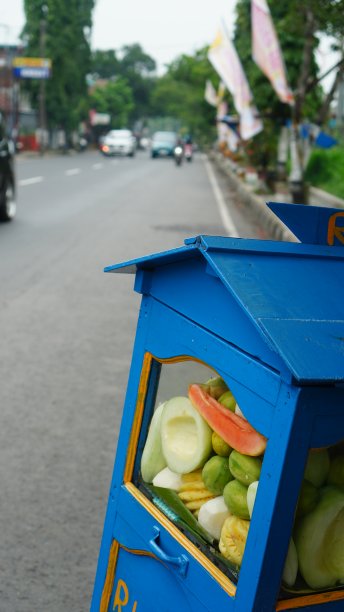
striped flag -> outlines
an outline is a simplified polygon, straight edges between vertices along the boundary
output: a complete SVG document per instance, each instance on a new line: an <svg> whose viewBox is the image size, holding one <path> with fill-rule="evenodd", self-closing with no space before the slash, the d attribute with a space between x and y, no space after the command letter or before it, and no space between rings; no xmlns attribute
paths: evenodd
<svg viewBox="0 0 344 612"><path fill-rule="evenodd" d="M211 105L215 107L217 106L218 102L218 97L215 89L211 81L207 79L206 83L204 97L207 102Z"/></svg>
<svg viewBox="0 0 344 612"><path fill-rule="evenodd" d="M292 104L294 100L293 95L288 85L284 63L278 40L266 0L252 0L251 5L252 39L252 55L255 62L270 81L275 91L282 102Z"/></svg>
<svg viewBox="0 0 344 612"><path fill-rule="evenodd" d="M238 55L228 36L220 29L215 39L208 52L208 58L214 68L233 97L234 104L237 111L240 116L240 134L242 139L247 140L259 133L263 128L261 121L257 118L258 113L253 103L252 95Z"/></svg>

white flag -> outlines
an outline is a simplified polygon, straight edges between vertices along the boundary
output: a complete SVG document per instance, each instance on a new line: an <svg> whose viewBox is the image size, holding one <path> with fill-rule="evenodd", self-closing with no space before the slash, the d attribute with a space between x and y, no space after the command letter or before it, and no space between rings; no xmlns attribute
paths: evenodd
<svg viewBox="0 0 344 612"><path fill-rule="evenodd" d="M252 0L251 7L252 37L252 55L255 62L270 81L273 87L281 101L286 103L293 104L293 95L288 85L284 63L278 40L266 0Z"/></svg>
<svg viewBox="0 0 344 612"><path fill-rule="evenodd" d="M239 58L235 49L227 35L220 29L215 39L208 52L208 57L213 66L232 95L235 107L240 116L240 134L243 140L247 140L251 138L263 129L262 122L257 118L258 113L253 103L253 98L244 72Z"/></svg>
<svg viewBox="0 0 344 612"><path fill-rule="evenodd" d="M207 80L206 83L204 97L207 102L211 105L215 107L217 106L218 102L218 97L215 89L212 84L210 80Z"/></svg>

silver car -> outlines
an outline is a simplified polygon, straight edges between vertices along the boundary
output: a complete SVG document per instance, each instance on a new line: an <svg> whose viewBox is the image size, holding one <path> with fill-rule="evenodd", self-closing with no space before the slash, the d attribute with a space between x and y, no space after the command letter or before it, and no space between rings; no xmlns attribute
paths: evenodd
<svg viewBox="0 0 344 612"><path fill-rule="evenodd" d="M100 148L102 154L106 156L121 155L126 155L132 157L134 156L136 148L136 140L131 131L126 129L120 129L118 130L112 130L106 134L102 141Z"/></svg>

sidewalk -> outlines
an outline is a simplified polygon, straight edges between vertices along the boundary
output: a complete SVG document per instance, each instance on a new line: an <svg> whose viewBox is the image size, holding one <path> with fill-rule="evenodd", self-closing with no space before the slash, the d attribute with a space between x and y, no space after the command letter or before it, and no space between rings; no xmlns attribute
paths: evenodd
<svg viewBox="0 0 344 612"><path fill-rule="evenodd" d="M292 202L292 197L284 184L280 184L281 190L275 193L263 195L259 195L254 192L254 187L250 185L237 175L233 168L233 163L229 159L224 157L221 153L211 151L208 155L211 160L221 171L225 173L232 188L236 190L242 201L250 210L250 214L254 216L255 220L263 225L268 233L276 240L292 242L299 242L292 232L274 215L266 205L267 201L286 202ZM317 188L311 187L309 197L309 204L317 206L326 206L336 208L344 208L344 201Z"/></svg>

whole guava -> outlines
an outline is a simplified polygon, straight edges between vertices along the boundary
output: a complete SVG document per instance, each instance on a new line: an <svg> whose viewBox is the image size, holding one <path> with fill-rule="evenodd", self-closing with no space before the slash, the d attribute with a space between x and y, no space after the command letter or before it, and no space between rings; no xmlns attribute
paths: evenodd
<svg viewBox="0 0 344 612"><path fill-rule="evenodd" d="M227 457L223 457L218 455L215 455L206 462L202 470L202 479L206 488L211 492L217 495L221 495L226 484L233 478L229 469Z"/></svg>
<svg viewBox="0 0 344 612"><path fill-rule="evenodd" d="M222 457L228 457L232 450L232 448L225 442L221 436L214 431L212 434L212 445L214 452L218 455Z"/></svg>
<svg viewBox="0 0 344 612"><path fill-rule="evenodd" d="M230 390L228 390L219 397L218 401L226 408L232 411L233 412L235 412L236 402L235 398Z"/></svg>

